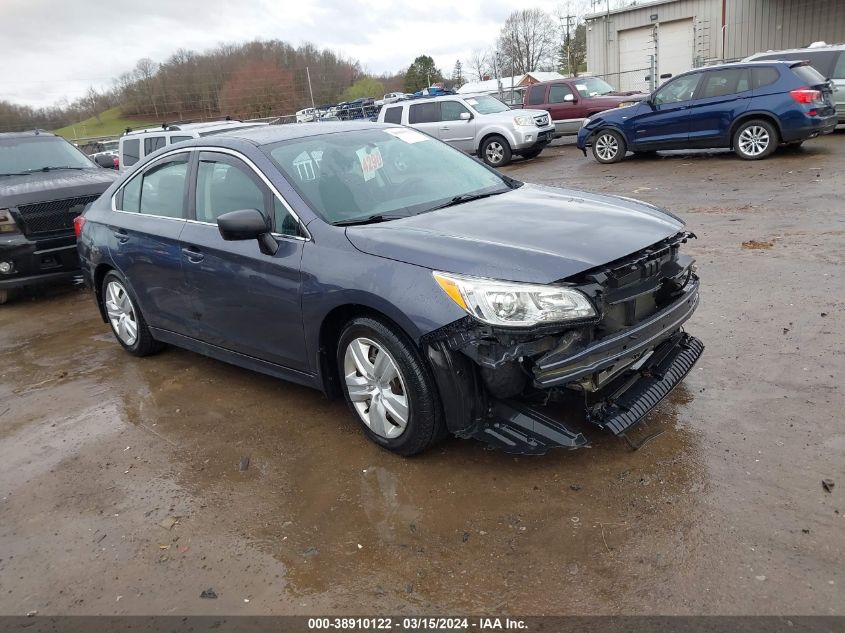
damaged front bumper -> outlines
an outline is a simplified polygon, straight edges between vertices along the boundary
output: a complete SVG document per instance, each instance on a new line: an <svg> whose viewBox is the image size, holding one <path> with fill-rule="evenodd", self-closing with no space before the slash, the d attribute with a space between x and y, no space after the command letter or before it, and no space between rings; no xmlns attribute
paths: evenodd
<svg viewBox="0 0 845 633"><path fill-rule="evenodd" d="M677 246L691 235L683 233L645 256L583 277L579 286L600 308L601 316L591 321L526 332L492 328L468 318L429 335L424 341L440 392L448 428L458 436L476 438L507 452L539 454L555 447L575 449L589 443L585 430L595 426L622 437L684 379L704 350L703 343L681 329L692 315L699 304L699 283L690 258L678 257ZM559 414L566 402L579 405L563 416Z"/></svg>

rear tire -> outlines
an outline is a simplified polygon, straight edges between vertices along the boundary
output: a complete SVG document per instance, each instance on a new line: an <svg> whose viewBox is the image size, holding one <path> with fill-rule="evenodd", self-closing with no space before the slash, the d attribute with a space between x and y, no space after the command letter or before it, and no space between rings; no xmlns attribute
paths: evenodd
<svg viewBox="0 0 845 633"><path fill-rule="evenodd" d="M493 135L486 139L483 143L480 149L480 155L483 161L492 167L496 168L504 166L511 162L512 154L512 150L507 140L501 136L497 135Z"/></svg>
<svg viewBox="0 0 845 633"><path fill-rule="evenodd" d="M594 137L592 144L592 152L596 161L603 164L609 164L621 161L625 156L627 149L625 139L620 133L609 129L599 131Z"/></svg>
<svg viewBox="0 0 845 633"><path fill-rule="evenodd" d="M344 398L368 437L377 444L400 455L409 456L422 452L434 445L445 433L438 391L430 371L417 350L404 334L383 322L369 317L360 317L347 323L340 335L337 351L337 365Z"/></svg>
<svg viewBox="0 0 845 633"><path fill-rule="evenodd" d="M126 281L117 271L111 270L104 277L102 283L102 300L112 331L119 344L130 354L141 357L153 354L161 350L164 346L152 337L145 320L138 306L138 302L129 289Z"/></svg>
<svg viewBox="0 0 845 633"><path fill-rule="evenodd" d="M757 160L765 158L774 152L779 142L778 134L773 125L764 120L750 120L741 123L734 133L733 138L733 149L740 158L746 160Z"/></svg>

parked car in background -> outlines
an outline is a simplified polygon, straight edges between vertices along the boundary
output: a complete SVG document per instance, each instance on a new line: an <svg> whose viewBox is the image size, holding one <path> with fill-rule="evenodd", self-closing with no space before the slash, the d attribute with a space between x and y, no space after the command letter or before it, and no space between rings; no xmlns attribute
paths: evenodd
<svg viewBox="0 0 845 633"><path fill-rule="evenodd" d="M386 106L381 111L378 118L380 122L409 125L445 142L460 150L477 155L489 165L499 167L509 163L513 155L531 158L537 157L552 139L554 132L548 113L541 110L513 110L500 101L488 95L465 95L461 94L407 101Z"/></svg>
<svg viewBox="0 0 845 633"><path fill-rule="evenodd" d="M108 167L115 169L119 169L119 154L117 150L112 151L103 151L94 153L89 155L89 159L90 158L99 164L103 161L98 161L98 158L103 157L109 157L112 162ZM108 165L102 164L100 165L106 167Z"/></svg>
<svg viewBox="0 0 845 633"><path fill-rule="evenodd" d="M648 94L633 92L619 92L602 79L594 77L575 77L533 84L524 92L523 107L542 109L548 111L555 126L557 136L577 134L584 120L600 112L628 104L636 103L648 97Z"/></svg>
<svg viewBox="0 0 845 633"><path fill-rule="evenodd" d="M829 45L823 42L817 42L805 48L776 51L768 51L747 57L744 61L776 60L797 61L803 60L807 61L823 76L831 80L837 89L833 94L833 98L839 124L845 123L845 44Z"/></svg>
<svg viewBox="0 0 845 633"><path fill-rule="evenodd" d="M79 274L79 264L75 244L73 220L115 180L118 172L102 168L65 139L43 131L20 133L0 133L0 304L5 303L18 288L57 281Z"/></svg>
<svg viewBox="0 0 845 633"><path fill-rule="evenodd" d="M366 435L380 446L405 456L424 451L449 433L481 440L509 452L539 454L553 447L574 448L585 445L588 423L622 436L681 381L703 352L702 343L681 329L699 305L699 281L683 245L691 236L680 219L653 206L623 198L525 184L503 175L439 141L407 127L349 122L264 127L195 140L158 152L119 181L77 221L82 267L103 319L127 353L146 357L166 343L344 397ZM546 403L564 401L586 410L586 426L575 426Z"/></svg>
<svg viewBox="0 0 845 633"><path fill-rule="evenodd" d="M243 122L235 120L222 120L193 123L165 124L159 127L126 132L119 140L119 166L121 170L135 165L139 160L168 145L179 142L226 132L232 130L268 126L263 122Z"/></svg>
<svg viewBox="0 0 845 633"><path fill-rule="evenodd" d="M311 122L315 121L318 115L316 108L307 108L296 112L296 123Z"/></svg>
<svg viewBox="0 0 845 633"><path fill-rule="evenodd" d="M374 101L376 106L382 106L386 104L394 103L398 101L404 100L408 98L403 92L392 92L384 95L383 99Z"/></svg>
<svg viewBox="0 0 845 633"><path fill-rule="evenodd" d="M732 148L740 158L751 160L765 158L781 144L798 145L810 138L834 131L838 119L833 106L831 84L807 62L762 62L718 65L694 70L672 78L645 100L635 105L602 112L586 120L577 137L577 147L585 152L589 146L597 162L614 163L623 159L627 151L641 153L667 149Z"/></svg>

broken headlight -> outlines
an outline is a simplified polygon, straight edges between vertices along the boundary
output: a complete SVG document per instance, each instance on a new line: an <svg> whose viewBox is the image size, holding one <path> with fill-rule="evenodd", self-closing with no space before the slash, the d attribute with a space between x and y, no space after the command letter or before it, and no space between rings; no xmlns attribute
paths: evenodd
<svg viewBox="0 0 845 633"><path fill-rule="evenodd" d="M0 209L0 233L5 233L16 232L18 229L17 225L9 209Z"/></svg>
<svg viewBox="0 0 845 633"><path fill-rule="evenodd" d="M594 317L596 313L588 298L578 290L561 286L541 285L500 281L438 272L433 272L434 278L447 295L459 306L475 318L492 325L516 327L530 327L538 324L560 322Z"/></svg>

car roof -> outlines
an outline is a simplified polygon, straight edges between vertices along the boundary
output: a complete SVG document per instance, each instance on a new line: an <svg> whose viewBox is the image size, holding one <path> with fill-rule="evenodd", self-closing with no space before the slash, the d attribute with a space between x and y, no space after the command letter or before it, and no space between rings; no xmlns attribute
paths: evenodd
<svg viewBox="0 0 845 633"><path fill-rule="evenodd" d="M261 146L282 141L328 134L360 130L397 128L396 124L383 124L367 121L363 121L359 123L351 122L331 122L297 123L264 126L240 130L235 129L211 136L195 140L186 144L198 144L213 145L226 139L239 139L247 141L257 146Z"/></svg>
<svg viewBox="0 0 845 633"><path fill-rule="evenodd" d="M123 137L147 134L162 134L172 132L209 132L219 130L234 129L243 126L252 126L261 125L261 122L248 122L237 120L220 120L216 121L212 121L189 123L181 123L166 124L156 127L133 130L124 134Z"/></svg>
<svg viewBox="0 0 845 633"><path fill-rule="evenodd" d="M696 72L736 68L772 66L786 66L790 68L806 64L806 60L753 60L741 62L730 62L698 67L673 76L672 79L688 74Z"/></svg>
<svg viewBox="0 0 845 633"><path fill-rule="evenodd" d="M785 54L806 53L810 54L816 52L837 51L837 50L841 51L845 50L845 44L823 44L813 46L797 48L783 49L777 49L758 52L746 57L744 61L755 61L752 59L761 56L769 56L774 54L787 53Z"/></svg>

